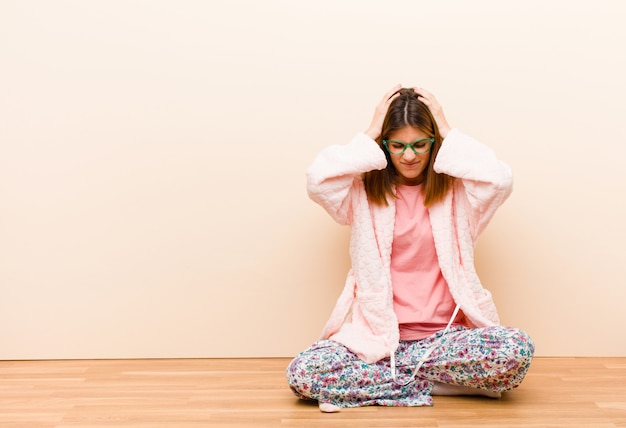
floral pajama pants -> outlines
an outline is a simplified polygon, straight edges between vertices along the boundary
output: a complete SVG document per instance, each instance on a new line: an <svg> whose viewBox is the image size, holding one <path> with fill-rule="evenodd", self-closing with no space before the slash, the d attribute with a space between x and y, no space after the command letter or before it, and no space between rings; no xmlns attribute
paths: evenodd
<svg viewBox="0 0 626 428"><path fill-rule="evenodd" d="M525 332L512 328L497 326L471 329L463 327L453 327L442 337L443 331L424 339L415 341L401 341L395 354L397 379L393 379L389 357L372 364L366 364L344 346L332 340L318 341L295 358L287 368L287 379L292 390L300 399L312 399L333 404L340 407L351 407L372 405L395 406L419 406L432 405L431 390L434 382L464 386L498 392L514 389L520 385L530 365L534 351L533 342ZM439 344L426 359L413 381L404 385L409 380L421 358L441 337Z"/></svg>

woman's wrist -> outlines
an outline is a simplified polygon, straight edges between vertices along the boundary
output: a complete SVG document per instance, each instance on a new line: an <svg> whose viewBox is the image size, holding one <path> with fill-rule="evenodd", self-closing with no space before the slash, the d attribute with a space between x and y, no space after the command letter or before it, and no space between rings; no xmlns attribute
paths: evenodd
<svg viewBox="0 0 626 428"><path fill-rule="evenodd" d="M448 126L446 127L441 127L439 128L439 132L443 140L444 139L445 139L452 129Z"/></svg>
<svg viewBox="0 0 626 428"><path fill-rule="evenodd" d="M373 129L369 129L364 132L364 134L365 134L371 138L372 140L376 140L380 135L380 131L372 130Z"/></svg>

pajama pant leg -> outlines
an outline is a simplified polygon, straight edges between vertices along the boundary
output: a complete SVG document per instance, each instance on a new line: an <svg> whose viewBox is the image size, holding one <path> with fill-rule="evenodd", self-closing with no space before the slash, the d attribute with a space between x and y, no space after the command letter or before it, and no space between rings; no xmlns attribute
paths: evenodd
<svg viewBox="0 0 626 428"><path fill-rule="evenodd" d="M432 405L430 391L432 387L428 381L420 380L405 386L393 381L391 373L389 357L372 364L366 364L344 346L331 340L323 340L316 343L296 357L287 368L287 378L293 392L301 399L312 399L333 404L342 407L351 407L371 405L398 406L417 406Z"/></svg>
<svg viewBox="0 0 626 428"><path fill-rule="evenodd" d="M420 370L417 377L431 381L464 386L498 392L502 392L513 389L519 386L524 378L530 366L534 352L534 346L532 341L526 333L517 329L499 326L471 329L460 327L451 329L437 348L433 351ZM415 366L418 362L421 352L414 343L409 351L411 355L409 364ZM441 332L433 337L416 342L433 342L440 337Z"/></svg>
<svg viewBox="0 0 626 428"><path fill-rule="evenodd" d="M392 378L389 358L370 364L366 364L341 344L330 340L317 342L293 360L286 371L291 390L301 399L313 399L334 404L340 407L349 407L369 405L404 406L420 406L433 404L430 394L433 381L484 389L497 392L509 390L519 386L529 367L534 350L532 340L521 330L503 327L493 327L474 329L455 327L448 331L442 341L438 342L442 332L422 340L400 342L396 355L397 379ZM420 359L435 342L439 344L427 359L414 380L406 385Z"/></svg>

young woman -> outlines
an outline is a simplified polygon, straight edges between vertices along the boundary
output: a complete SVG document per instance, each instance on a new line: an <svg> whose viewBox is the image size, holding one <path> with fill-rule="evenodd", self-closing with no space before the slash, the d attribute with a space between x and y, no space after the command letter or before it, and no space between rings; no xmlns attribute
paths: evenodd
<svg viewBox="0 0 626 428"><path fill-rule="evenodd" d="M432 405L431 395L483 395L496 398L503 392L519 386L531 363L535 347L528 335L519 329L500 326L497 312L490 293L482 287L474 267L473 250L477 237L513 189L510 167L498 160L489 148L449 126L435 96L420 88L402 88L398 85L384 95L377 107L369 128L344 146L331 146L320 153L307 172L309 195L339 223L351 226L350 252L352 265L345 286L319 341L297 356L288 367L287 376L291 389L299 398L318 400L321 411L332 412L341 408L368 405L413 406Z"/></svg>

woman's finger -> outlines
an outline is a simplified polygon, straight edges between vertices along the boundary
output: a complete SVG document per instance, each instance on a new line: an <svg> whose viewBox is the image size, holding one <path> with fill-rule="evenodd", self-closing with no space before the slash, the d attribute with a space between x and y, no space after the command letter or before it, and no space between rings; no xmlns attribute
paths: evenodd
<svg viewBox="0 0 626 428"><path fill-rule="evenodd" d="M419 87L413 87L414 91L425 98L433 98L432 94L423 88Z"/></svg>
<svg viewBox="0 0 626 428"><path fill-rule="evenodd" d="M418 99L426 104L430 106L432 104L437 104L437 101L435 97L429 92L424 89L424 88L415 87L413 88L418 95Z"/></svg>
<svg viewBox="0 0 626 428"><path fill-rule="evenodd" d="M402 84L397 84L387 92L386 92L381 101L385 102L389 102L393 97L394 99L394 95L398 95L398 91L402 88Z"/></svg>

